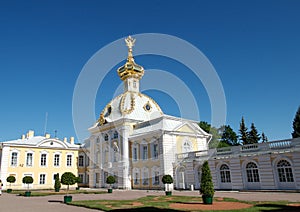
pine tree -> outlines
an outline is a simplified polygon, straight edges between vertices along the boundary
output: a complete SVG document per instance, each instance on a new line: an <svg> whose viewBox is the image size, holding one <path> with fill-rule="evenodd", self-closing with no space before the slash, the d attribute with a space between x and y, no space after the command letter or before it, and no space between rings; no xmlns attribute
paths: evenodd
<svg viewBox="0 0 300 212"><path fill-rule="evenodd" d="M248 130L246 126L245 125L244 118L243 116L240 124L239 135L240 133L239 138L242 141L243 145L249 144L248 134Z"/></svg>
<svg viewBox="0 0 300 212"><path fill-rule="evenodd" d="M268 138L267 137L264 133L263 131L261 137L263 143L266 142L268 142Z"/></svg>
<svg viewBox="0 0 300 212"><path fill-rule="evenodd" d="M223 131L221 139L221 142L223 142L231 146L235 146L239 145L238 138L237 134L236 134L230 126L231 125L224 125L226 126L222 126L220 129L224 130Z"/></svg>
<svg viewBox="0 0 300 212"><path fill-rule="evenodd" d="M250 131L248 135L248 142L251 144L258 143L261 138L254 124L255 123L251 123L251 126Z"/></svg>
<svg viewBox="0 0 300 212"><path fill-rule="evenodd" d="M300 106L299 106L294 118L293 123L293 128L292 137L295 138L300 137Z"/></svg>

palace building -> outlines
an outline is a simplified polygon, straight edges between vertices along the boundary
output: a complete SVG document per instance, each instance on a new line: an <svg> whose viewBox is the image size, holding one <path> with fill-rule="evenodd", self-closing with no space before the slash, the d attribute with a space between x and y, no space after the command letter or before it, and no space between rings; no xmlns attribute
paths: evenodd
<svg viewBox="0 0 300 212"><path fill-rule="evenodd" d="M73 173L77 176L78 174L77 163L80 146L74 143L74 137L70 138L69 143L65 137L63 141L56 138L51 138L49 133L44 136L35 136L34 131L30 130L26 135L22 135L20 139L9 141L1 142L0 151L0 179L1 179L5 189L10 185L6 182L6 178L12 175L16 177L16 182L11 185L13 189L22 189L27 188L27 185L23 184L22 180L24 176L32 176L34 180L30 186L34 189L46 189L53 188L54 184L54 175L59 173L60 177L63 173L68 171Z"/></svg>
<svg viewBox="0 0 300 212"><path fill-rule="evenodd" d="M42 136L34 136L34 132L30 131L19 139L0 143L0 178L7 189L6 178L11 175L15 176L17 180L11 188L23 189L22 178L29 175L35 179L31 187L35 189L54 188L54 175L58 173L62 175L66 171L72 172L81 178L82 182L79 186L86 186L92 188L100 188L107 187L106 178L110 175L115 176L116 182L113 187L123 189L160 189L165 188L161 181L163 175L170 174L175 182L170 186L175 189L199 189L202 163L208 160L212 175L215 189L222 190L300 190L300 138L237 146L214 149L209 149L208 145L212 136L200 128L198 122L164 114L159 105L150 97L140 92L140 80L144 74L143 67L135 63L132 53L135 40L129 36L125 40L128 47L128 56L124 65L116 70L124 85L124 92L113 99L103 108L99 118L89 129L90 135L82 145L75 144L72 136L68 143L66 139L51 138L49 134Z"/></svg>
<svg viewBox="0 0 300 212"><path fill-rule="evenodd" d="M124 92L109 102L102 111L99 119L89 130L91 135L86 141L90 146L89 155L90 159L89 174L89 187L103 187L107 186L105 180L108 175L114 175L117 180L115 187L126 189L161 189L163 186L161 182L162 176L166 174L173 175L173 165L176 154L186 153L193 151L201 151L208 150L208 146L211 136L200 128L197 122L176 117L165 115L158 104L150 97L140 92L139 87L140 79L144 76L144 71L143 67L135 63L132 53L132 48L134 44L135 40L129 36L126 40L128 48L128 57L126 63L117 70L119 76L124 84Z"/></svg>

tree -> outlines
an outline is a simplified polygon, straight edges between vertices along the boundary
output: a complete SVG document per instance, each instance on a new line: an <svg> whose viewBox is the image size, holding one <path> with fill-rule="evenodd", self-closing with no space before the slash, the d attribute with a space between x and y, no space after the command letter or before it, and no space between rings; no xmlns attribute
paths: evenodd
<svg viewBox="0 0 300 212"><path fill-rule="evenodd" d="M74 185L76 182L76 176L71 172L65 172L61 177L61 182L62 184L67 185L67 195L68 197L69 187L70 185Z"/></svg>
<svg viewBox="0 0 300 212"><path fill-rule="evenodd" d="M255 123L251 123L250 132L249 130L248 137L248 143L251 144L258 143L261 138L254 124Z"/></svg>
<svg viewBox="0 0 300 212"><path fill-rule="evenodd" d="M22 181L25 185L26 183L28 187L27 188L28 192L29 190L29 184L32 184L34 180L33 179L31 176L27 176L23 177Z"/></svg>
<svg viewBox="0 0 300 212"><path fill-rule="evenodd" d="M239 139L242 141L243 145L249 144L248 134L248 130L246 126L244 121L244 117L242 117L242 119L240 123L239 135Z"/></svg>
<svg viewBox="0 0 300 212"><path fill-rule="evenodd" d="M6 180L9 184L10 182L10 189L7 189L7 192L11 192L12 191L11 187L11 183L15 183L16 179L15 176L10 175L11 176L8 176Z"/></svg>
<svg viewBox="0 0 300 212"><path fill-rule="evenodd" d="M202 166L201 173L200 194L201 192L203 200L205 203L205 198L211 198L211 202L214 195L214 186L213 184L211 172L209 166L208 161L205 161Z"/></svg>
<svg viewBox="0 0 300 212"><path fill-rule="evenodd" d="M173 179L171 175L164 175L162 178L162 182L163 184L167 184L166 195L171 195L171 192L169 188L169 184L172 184L173 183Z"/></svg>
<svg viewBox="0 0 300 212"><path fill-rule="evenodd" d="M205 132L210 133L211 125L207 123L209 122L202 121L200 121L199 125L201 129L203 129Z"/></svg>
<svg viewBox="0 0 300 212"><path fill-rule="evenodd" d="M58 173L56 174L55 175L55 185L54 183L55 192L59 192L59 191L61 187L61 183L59 179L59 173Z"/></svg>
<svg viewBox="0 0 300 212"><path fill-rule="evenodd" d="M111 185L115 183L116 181L114 176L108 176L106 179L106 183L109 184L110 184L110 188L110 190L112 186Z"/></svg>
<svg viewBox="0 0 300 212"><path fill-rule="evenodd" d="M268 142L268 138L267 137L264 133L265 132L262 132L261 137L263 143L266 142Z"/></svg>
<svg viewBox="0 0 300 212"><path fill-rule="evenodd" d="M222 126L220 129L224 130L223 131L221 139L221 142L225 143L231 146L235 146L239 145L238 138L237 134L236 134L230 126L231 125L224 125L226 126Z"/></svg>
<svg viewBox="0 0 300 212"><path fill-rule="evenodd" d="M293 123L293 129L292 136L293 138L297 138L300 137L300 106L299 106L294 118Z"/></svg>

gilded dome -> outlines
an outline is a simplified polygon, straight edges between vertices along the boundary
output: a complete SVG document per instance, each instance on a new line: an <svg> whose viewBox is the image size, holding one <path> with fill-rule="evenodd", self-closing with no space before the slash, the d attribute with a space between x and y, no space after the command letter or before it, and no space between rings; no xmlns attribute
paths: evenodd
<svg viewBox="0 0 300 212"><path fill-rule="evenodd" d="M99 120L100 126L108 122L113 122L121 118L126 118L141 121L145 121L153 119L158 117L162 115L163 113L161 109L157 103L153 99L146 95L141 93L133 92L125 92L112 100L104 109L101 113Z"/></svg>

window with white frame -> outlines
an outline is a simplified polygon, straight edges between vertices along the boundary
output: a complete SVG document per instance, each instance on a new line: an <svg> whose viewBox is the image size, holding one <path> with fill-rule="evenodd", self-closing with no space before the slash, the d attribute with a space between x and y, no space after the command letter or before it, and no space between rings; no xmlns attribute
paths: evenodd
<svg viewBox="0 0 300 212"><path fill-rule="evenodd" d="M119 158L118 159L119 155L119 149L116 142L113 144L113 161L116 162L117 162Z"/></svg>
<svg viewBox="0 0 300 212"><path fill-rule="evenodd" d="M134 184L137 185L139 184L139 174L140 173L136 172L134 174Z"/></svg>
<svg viewBox="0 0 300 212"><path fill-rule="evenodd" d="M83 167L84 165L84 156L83 155L79 155L78 160L78 165L79 167Z"/></svg>
<svg viewBox="0 0 300 212"><path fill-rule="evenodd" d="M156 171L154 173L154 179L153 184L155 185L159 185L159 173L160 172Z"/></svg>
<svg viewBox="0 0 300 212"><path fill-rule="evenodd" d="M42 155L41 153L40 164L42 166L46 166L47 162L47 154L43 153Z"/></svg>
<svg viewBox="0 0 300 212"><path fill-rule="evenodd" d="M115 183L118 183L118 172L114 172L114 174L113 175L115 179Z"/></svg>
<svg viewBox="0 0 300 212"><path fill-rule="evenodd" d="M158 145L159 144L155 143L153 145L153 159L158 159L158 153L159 155L158 149Z"/></svg>
<svg viewBox="0 0 300 212"><path fill-rule="evenodd" d="M79 179L80 177L81 183L85 183L84 178L84 174L78 174Z"/></svg>
<svg viewBox="0 0 300 212"><path fill-rule="evenodd" d="M116 130L113 135L113 138L116 139L118 138L118 132Z"/></svg>
<svg viewBox="0 0 300 212"><path fill-rule="evenodd" d="M67 165L68 167L72 166L72 155L67 155Z"/></svg>
<svg viewBox="0 0 300 212"><path fill-rule="evenodd" d="M17 166L17 162L18 154L17 152L12 152L11 157L11 166Z"/></svg>
<svg viewBox="0 0 300 212"><path fill-rule="evenodd" d="M261 181L259 179L259 175L258 168L256 164L252 162L250 162L246 165L247 181L250 182L257 182Z"/></svg>
<svg viewBox="0 0 300 212"><path fill-rule="evenodd" d="M54 166L57 167L60 165L60 154L55 154L54 157Z"/></svg>
<svg viewBox="0 0 300 212"><path fill-rule="evenodd" d="M104 140L107 141L109 140L108 134L105 134L104 136Z"/></svg>
<svg viewBox="0 0 300 212"><path fill-rule="evenodd" d="M145 145L142 145L142 156L143 160L147 160L148 158L148 148L147 144L143 144Z"/></svg>
<svg viewBox="0 0 300 212"><path fill-rule="evenodd" d="M280 160L277 164L277 168L279 180L279 182L294 182L293 174L292 169L292 167L290 163L286 160Z"/></svg>
<svg viewBox="0 0 300 212"><path fill-rule="evenodd" d="M132 153L133 161L138 161L138 149L137 145L134 145L132 149Z"/></svg>
<svg viewBox="0 0 300 212"><path fill-rule="evenodd" d="M26 156L26 166L31 167L33 162L33 153L27 153Z"/></svg>
<svg viewBox="0 0 300 212"><path fill-rule="evenodd" d="M183 143L182 149L182 153L192 152L190 151L192 151L192 147L190 142L187 140L186 139Z"/></svg>
<svg viewBox="0 0 300 212"><path fill-rule="evenodd" d="M143 169L143 185L148 185L149 183L148 174L148 170L147 169Z"/></svg>
<svg viewBox="0 0 300 212"><path fill-rule="evenodd" d="M223 183L230 183L231 181L230 172L229 168L226 164L222 164L224 165L221 165L220 170L220 175L222 184Z"/></svg>
<svg viewBox="0 0 300 212"><path fill-rule="evenodd" d="M39 179L39 184L45 184L46 182L46 174L40 174Z"/></svg>

